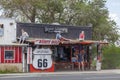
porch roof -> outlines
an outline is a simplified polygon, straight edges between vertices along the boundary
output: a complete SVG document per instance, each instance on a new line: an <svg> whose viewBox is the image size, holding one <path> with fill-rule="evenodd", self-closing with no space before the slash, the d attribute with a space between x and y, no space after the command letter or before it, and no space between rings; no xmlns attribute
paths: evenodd
<svg viewBox="0 0 120 80"><path fill-rule="evenodd" d="M59 43L64 44L81 44L85 45L90 44L108 44L108 42L100 41L88 40L71 40L69 41L62 41Z"/></svg>
<svg viewBox="0 0 120 80"><path fill-rule="evenodd" d="M32 38L26 41L29 41L27 42L34 43L36 45L68 45L81 44L85 45L90 44L108 44L108 42L101 41L87 40L75 40L69 39L71 40L62 41L55 39L42 39L36 38Z"/></svg>
<svg viewBox="0 0 120 80"><path fill-rule="evenodd" d="M27 46L29 44L25 44L15 43L11 43L9 44L0 44L0 46Z"/></svg>

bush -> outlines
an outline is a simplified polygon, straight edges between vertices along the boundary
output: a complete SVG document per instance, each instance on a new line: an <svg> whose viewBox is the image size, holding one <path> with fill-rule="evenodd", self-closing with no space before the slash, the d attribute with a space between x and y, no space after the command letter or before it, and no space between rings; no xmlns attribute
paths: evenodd
<svg viewBox="0 0 120 80"><path fill-rule="evenodd" d="M113 46L115 45L112 45L104 47L103 52L103 58L102 65L102 69L120 69L120 48L118 47Z"/></svg>

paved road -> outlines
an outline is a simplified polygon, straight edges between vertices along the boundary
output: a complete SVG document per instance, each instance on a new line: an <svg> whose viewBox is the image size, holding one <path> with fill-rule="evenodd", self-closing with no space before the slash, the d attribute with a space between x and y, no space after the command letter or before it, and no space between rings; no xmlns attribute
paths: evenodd
<svg viewBox="0 0 120 80"><path fill-rule="evenodd" d="M11 76L7 75L9 76L0 76L0 80L120 80L120 74L112 73L101 73L97 74L93 73L82 73L78 74L51 74L53 75L47 74L43 74L39 75L41 74L27 75L20 75L14 76L16 75Z"/></svg>

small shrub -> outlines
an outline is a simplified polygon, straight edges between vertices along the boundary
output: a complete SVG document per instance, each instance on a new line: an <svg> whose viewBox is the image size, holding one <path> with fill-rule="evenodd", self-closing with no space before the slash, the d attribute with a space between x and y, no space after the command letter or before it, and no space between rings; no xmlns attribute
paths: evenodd
<svg viewBox="0 0 120 80"><path fill-rule="evenodd" d="M120 48L118 47L116 47L112 45L113 46L108 46L103 49L103 55L102 68L105 69L120 69Z"/></svg>

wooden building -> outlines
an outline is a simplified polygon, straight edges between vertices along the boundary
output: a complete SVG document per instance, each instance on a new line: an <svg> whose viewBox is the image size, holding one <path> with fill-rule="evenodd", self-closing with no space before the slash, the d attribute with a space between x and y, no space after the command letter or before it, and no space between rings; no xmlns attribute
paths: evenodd
<svg viewBox="0 0 120 80"><path fill-rule="evenodd" d="M14 43L16 40L16 23L14 19L4 18L0 18L0 71L4 72L5 71L19 72L23 72L23 65L22 60L23 62L22 58L23 56L22 51L24 46L26 46L26 44L22 44Z"/></svg>
<svg viewBox="0 0 120 80"><path fill-rule="evenodd" d="M102 48L99 48L100 44L103 44L104 42L97 41L93 41L92 38L92 27L90 26L74 26L64 25L44 24L24 23L16 23L14 19L10 19L0 18L0 70L16 70L13 72L51 72L64 70L80 70L81 64L78 63L80 62L74 62L73 60L74 56L73 55L75 51L73 50L78 50L80 53L80 50L84 49L86 52L86 62L84 62L84 67L88 69L90 69L91 59L91 45L96 43L99 50ZM16 41L21 35L21 29L24 29L29 35L29 39L24 42L24 44L21 44ZM61 32L61 35L65 38L70 40L60 40L56 39L56 32ZM79 40L79 35L83 30L85 34L85 39L83 40ZM101 51L98 51L98 59L100 59L100 57Z"/></svg>
<svg viewBox="0 0 120 80"><path fill-rule="evenodd" d="M88 26L76 26L60 25L46 24L42 24L24 23L17 23L17 36L20 36L20 30L23 29L28 33L30 37L27 41L29 44L28 51L26 52L27 54L27 59L28 71L31 72L51 72L64 70L80 70L81 64L78 64L78 62L73 62L73 60L72 60L74 56L73 57L74 49L76 48L80 51L81 49L85 49L86 53L86 62L84 66L86 68L89 70L90 69L91 59L91 54L92 54L90 49L92 44L101 44L101 42L97 41L93 41L92 38L92 27ZM60 31L62 36L70 40L66 41L63 40L63 41L56 39L56 32L59 31ZM80 31L84 31L85 35L85 40L79 40L79 34L82 32Z"/></svg>

